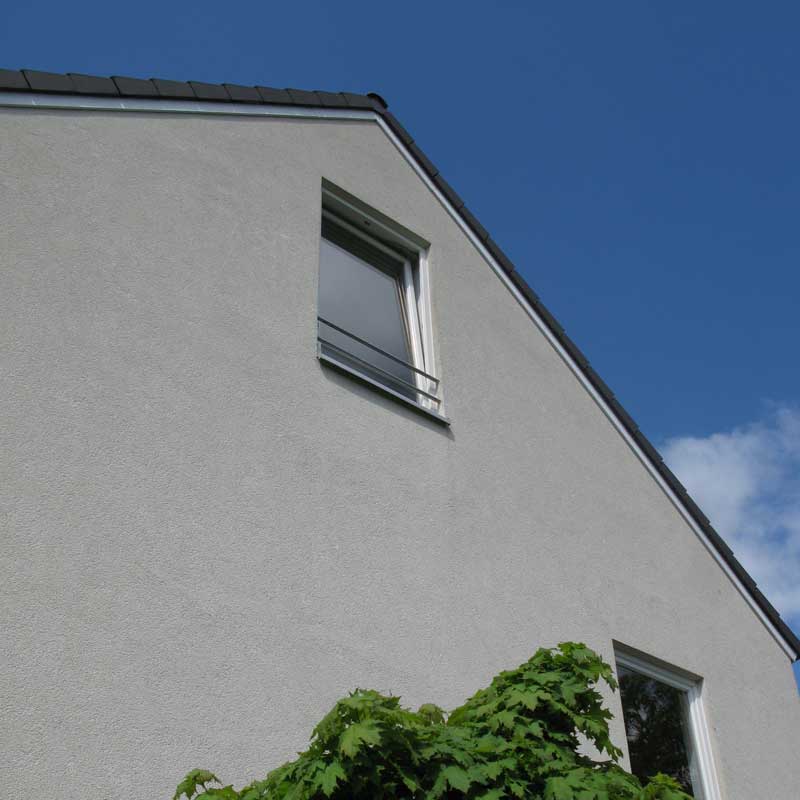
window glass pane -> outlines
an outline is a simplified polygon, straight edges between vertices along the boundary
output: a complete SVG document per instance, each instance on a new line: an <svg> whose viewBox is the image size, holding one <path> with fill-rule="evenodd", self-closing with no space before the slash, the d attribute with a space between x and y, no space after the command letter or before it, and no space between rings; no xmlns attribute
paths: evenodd
<svg viewBox="0 0 800 800"><path fill-rule="evenodd" d="M619 667L618 672L622 704L632 772L643 781L659 772L673 777L679 782L686 793L700 800L699 783L693 776L691 741L688 728L688 699L685 692L627 668Z"/></svg>
<svg viewBox="0 0 800 800"><path fill-rule="evenodd" d="M321 244L319 292L319 316L407 363L411 361L400 298L399 278L391 273L386 257L379 268L323 237ZM327 325L320 323L320 336L336 347L327 347L323 342L322 351L415 400L414 388L405 387L400 381L415 383L412 371ZM397 267L398 275L402 266L398 261ZM369 252L361 245L360 252ZM349 359L342 351L353 357Z"/></svg>

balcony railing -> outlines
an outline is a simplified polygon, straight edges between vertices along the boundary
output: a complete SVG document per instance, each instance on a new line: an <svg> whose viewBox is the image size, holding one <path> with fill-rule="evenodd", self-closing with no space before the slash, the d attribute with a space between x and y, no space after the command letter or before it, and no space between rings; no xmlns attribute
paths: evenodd
<svg viewBox="0 0 800 800"><path fill-rule="evenodd" d="M441 408L440 383L439 379L409 362L394 355L334 323L318 316L318 350L321 358L360 377L390 393L445 421L440 412Z"/></svg>

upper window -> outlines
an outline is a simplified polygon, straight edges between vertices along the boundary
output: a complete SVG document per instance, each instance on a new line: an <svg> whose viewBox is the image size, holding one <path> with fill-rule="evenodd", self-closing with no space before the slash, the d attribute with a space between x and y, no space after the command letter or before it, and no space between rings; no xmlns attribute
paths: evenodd
<svg viewBox="0 0 800 800"><path fill-rule="evenodd" d="M433 359L428 296L426 251L396 228L328 189L323 189L323 209L320 252L318 323L318 352L320 359L363 379L378 388L443 420L438 380L433 374Z"/></svg>
<svg viewBox="0 0 800 800"><path fill-rule="evenodd" d="M675 778L685 792L697 800L718 800L720 797L700 695L700 682L644 659L625 653L616 652L617 668L626 734L632 773L644 781L660 772Z"/></svg>

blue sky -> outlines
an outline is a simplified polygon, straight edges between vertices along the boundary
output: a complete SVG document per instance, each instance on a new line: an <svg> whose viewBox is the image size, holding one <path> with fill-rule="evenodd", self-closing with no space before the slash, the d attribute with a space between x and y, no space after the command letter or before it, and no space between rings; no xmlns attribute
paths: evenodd
<svg viewBox="0 0 800 800"><path fill-rule="evenodd" d="M600 3L345 2L140 2L132 6L43 2L6 4L0 29L0 59L6 67L358 91L378 91L523 272L653 441L657 443L788 620L800 630L800 435L800 372L797 368L800 333L800 227L797 222L800 205L800 4L786 2Z"/></svg>

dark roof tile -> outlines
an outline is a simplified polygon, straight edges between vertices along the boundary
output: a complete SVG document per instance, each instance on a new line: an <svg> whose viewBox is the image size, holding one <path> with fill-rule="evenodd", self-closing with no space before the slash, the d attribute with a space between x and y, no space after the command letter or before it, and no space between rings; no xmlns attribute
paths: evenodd
<svg viewBox="0 0 800 800"><path fill-rule="evenodd" d="M53 93L75 93L76 89L70 78L66 75L32 70L23 70L24 75L28 83L33 91Z"/></svg>
<svg viewBox="0 0 800 800"><path fill-rule="evenodd" d="M588 359L573 340L569 336L564 335L562 343L565 349L572 358L583 369L590 367ZM613 398L613 393L610 393L610 395L607 399Z"/></svg>
<svg viewBox="0 0 800 800"><path fill-rule="evenodd" d="M79 94L109 96L118 96L119 92L114 82L109 78L100 77L73 73L68 73L76 90Z"/></svg>
<svg viewBox="0 0 800 800"><path fill-rule="evenodd" d="M583 369L587 376L595 387L605 399L611 399L614 395L610 388L602 379L599 375L589 364L587 360L583 356ZM577 350L577 348L570 340L570 344ZM576 358L580 362L580 360Z"/></svg>
<svg viewBox="0 0 800 800"><path fill-rule="evenodd" d="M489 237L489 233L470 210L465 206L460 209L461 215L478 238L482 241L486 241Z"/></svg>
<svg viewBox="0 0 800 800"><path fill-rule="evenodd" d="M373 107L381 111L385 111L389 106L385 99L379 94L375 92L370 92L366 95L373 100Z"/></svg>
<svg viewBox="0 0 800 800"><path fill-rule="evenodd" d="M751 588L751 592L755 595L756 599L757 599L763 602L766 601L766 598L760 590L757 585L757 584Z"/></svg>
<svg viewBox="0 0 800 800"><path fill-rule="evenodd" d="M507 272L506 274L512 282L529 303L539 303L539 295L534 292L528 284L528 282L515 270L512 272Z"/></svg>
<svg viewBox="0 0 800 800"><path fill-rule="evenodd" d="M681 496L683 500L688 494L688 492L684 486L676 476L664 462L660 470L661 474L669 484L672 489Z"/></svg>
<svg viewBox="0 0 800 800"><path fill-rule="evenodd" d="M348 103L342 94L338 93L316 90L315 93L324 107L348 107Z"/></svg>
<svg viewBox="0 0 800 800"><path fill-rule="evenodd" d="M198 100L202 100L224 102L230 102L230 97L223 85L189 81L190 84Z"/></svg>
<svg viewBox="0 0 800 800"><path fill-rule="evenodd" d="M682 499L687 508L700 524L710 524L709 520L697 505L691 496L687 493Z"/></svg>
<svg viewBox="0 0 800 800"><path fill-rule="evenodd" d="M489 238L486 243L487 246L493 256L500 264L503 269L509 274L515 270L514 265L499 246L493 239Z"/></svg>
<svg viewBox="0 0 800 800"><path fill-rule="evenodd" d="M287 90L294 104L309 106L319 106L321 103L315 92L311 91L288 88Z"/></svg>
<svg viewBox="0 0 800 800"><path fill-rule="evenodd" d="M535 307L537 313L556 336L561 343L562 343L568 339L564 330L564 329L551 313L547 307L543 303L539 302Z"/></svg>
<svg viewBox="0 0 800 800"><path fill-rule="evenodd" d="M175 99L195 99L195 94L192 88L188 83L154 78L153 77L152 82L161 97Z"/></svg>
<svg viewBox="0 0 800 800"><path fill-rule="evenodd" d="M363 109L372 110L373 106L371 98L368 95L345 92L342 93L342 95L350 108Z"/></svg>
<svg viewBox="0 0 800 800"><path fill-rule="evenodd" d="M426 173L432 178L436 176L439 172L438 168L431 162L420 148L413 142L406 146Z"/></svg>
<svg viewBox="0 0 800 800"><path fill-rule="evenodd" d="M121 95L135 97L153 97L157 98L159 96L155 86L151 80L133 78L122 76L113 76L112 78L118 89Z"/></svg>
<svg viewBox="0 0 800 800"><path fill-rule="evenodd" d="M520 273L515 270L507 274L511 281L517 289L524 293L526 289L532 291L523 277ZM539 299L537 295L536 297L537 301Z"/></svg>
<svg viewBox="0 0 800 800"><path fill-rule="evenodd" d="M287 90L261 86L255 86L263 102L273 104L291 105L293 101Z"/></svg>
<svg viewBox="0 0 800 800"><path fill-rule="evenodd" d="M508 277L522 295L533 305L541 302L539 297L531 288L519 272L515 271L507 273Z"/></svg>
<svg viewBox="0 0 800 800"><path fill-rule="evenodd" d="M663 465L663 459L660 454L648 439L641 433L637 437L637 443L643 451L655 464L660 470Z"/></svg>
<svg viewBox="0 0 800 800"><path fill-rule="evenodd" d="M0 69L0 90L13 90L26 91L30 88L22 72L17 70L12 70Z"/></svg>
<svg viewBox="0 0 800 800"><path fill-rule="evenodd" d="M731 554L731 560L730 564L740 579L751 592L757 591L757 583L749 574L735 557L730 549L724 543L716 532L711 530L718 541L717 546L722 544L727 551Z"/></svg>
<svg viewBox="0 0 800 800"><path fill-rule="evenodd" d="M387 122L392 130L405 145L411 144L414 140L408 131L404 128L396 117L388 111L384 111L382 114L383 119Z"/></svg>
<svg viewBox="0 0 800 800"><path fill-rule="evenodd" d="M230 96L231 100L235 102L254 103L261 103L262 99L258 91L255 87L244 86L227 83L223 85Z"/></svg>
<svg viewBox="0 0 800 800"><path fill-rule="evenodd" d="M632 433L638 430L638 426L633 418L624 408L616 398L612 398L610 402L612 410L620 420L628 431Z"/></svg>
<svg viewBox="0 0 800 800"><path fill-rule="evenodd" d="M520 291L529 303L533 305L540 302L540 300L538 296L531 288L526 282L525 284L518 287ZM514 275L519 274L515 272Z"/></svg>
<svg viewBox="0 0 800 800"><path fill-rule="evenodd" d="M465 205L463 200L444 178L439 172L438 174L433 177L433 182L440 190L448 200L456 209L460 209Z"/></svg>

